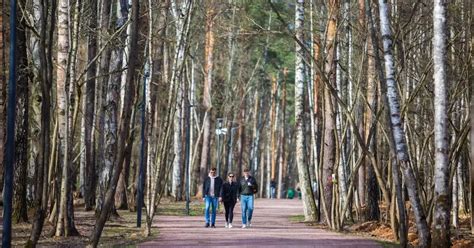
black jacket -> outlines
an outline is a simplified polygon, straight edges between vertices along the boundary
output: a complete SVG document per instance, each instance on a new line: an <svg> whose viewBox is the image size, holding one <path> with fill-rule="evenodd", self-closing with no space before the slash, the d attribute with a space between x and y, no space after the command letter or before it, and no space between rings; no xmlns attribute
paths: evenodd
<svg viewBox="0 0 474 248"><path fill-rule="evenodd" d="M227 181L223 184L223 192L222 197L224 202L236 202L238 194L239 186L238 182L234 182L230 183Z"/></svg>
<svg viewBox="0 0 474 248"><path fill-rule="evenodd" d="M238 194L241 195L252 195L257 193L258 191L258 185L255 178L251 176L247 179L244 178L246 177L242 177L239 182L239 189Z"/></svg>
<svg viewBox="0 0 474 248"><path fill-rule="evenodd" d="M215 180L214 185L214 197L222 197L222 190L223 180L219 177L217 177L213 180ZM205 180L203 186L203 196L210 196L210 190L211 178L208 176Z"/></svg>

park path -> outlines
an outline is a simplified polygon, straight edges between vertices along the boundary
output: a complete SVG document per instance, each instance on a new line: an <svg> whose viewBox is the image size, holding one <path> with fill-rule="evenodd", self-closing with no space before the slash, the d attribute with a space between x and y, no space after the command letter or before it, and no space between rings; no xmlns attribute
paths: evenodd
<svg viewBox="0 0 474 248"><path fill-rule="evenodd" d="M240 204L237 204L234 216L234 229L223 228L225 223L223 214L218 214L215 229L209 228L204 228L204 218L200 216L157 216L155 225L159 230L158 239L141 244L138 247L237 247L241 248L246 247L347 247L356 248L381 247L377 242L359 237L336 233L314 228L307 226L303 223L295 223L290 221L288 217L302 214L302 202L297 200L280 200L258 199L255 203L255 209L251 229L241 229L241 223Z"/></svg>

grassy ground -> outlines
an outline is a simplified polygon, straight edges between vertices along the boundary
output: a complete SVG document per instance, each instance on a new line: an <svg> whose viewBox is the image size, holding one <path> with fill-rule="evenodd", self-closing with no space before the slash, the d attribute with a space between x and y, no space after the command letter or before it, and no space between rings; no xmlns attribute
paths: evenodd
<svg viewBox="0 0 474 248"><path fill-rule="evenodd" d="M149 237L144 237L142 234L142 229L136 228L136 213L125 210L118 210L119 216L108 221L101 237L100 244L107 244L106 247L134 247L134 245L149 239L153 239L157 234L156 232ZM88 239L95 223L94 211L86 212L76 207L75 218L76 229L77 228L81 236L62 238L64 237L54 237L52 236L54 229L53 225L50 223L45 223L42 235L39 241L39 245L43 247L83 247L87 245ZM13 225L12 240L12 245L15 247L23 247L28 239L30 234L31 227L31 223L20 223ZM30 221L32 220L32 216L30 216Z"/></svg>
<svg viewBox="0 0 474 248"><path fill-rule="evenodd" d="M131 212L127 210L118 210L119 217L111 218L107 223L100 240L100 246L109 247L135 247L136 244L157 238L158 232L157 228L152 230L151 236L147 237L143 235L143 228L136 228L136 212ZM45 224L42 235L39 242L40 246L49 247L82 247L86 246L90 235L95 223L94 211L83 211L83 206L79 205L75 207L75 224L81 236L64 238L58 238L52 236L54 228L52 224L48 223ZM157 215L177 215L179 216L186 215L186 206L185 202L174 202L168 199L163 199L157 210ZM28 239L30 234L31 227L31 223L21 223L13 225L12 240L13 247L23 247ZM190 203L190 214L194 216L202 214L204 205L202 201L195 200ZM142 227L145 227L145 211L143 211L142 222ZM30 213L30 222L33 218L33 212ZM0 238L2 227L0 221ZM0 212L4 211L0 206Z"/></svg>
<svg viewBox="0 0 474 248"><path fill-rule="evenodd" d="M393 232L389 225L381 222L371 221L372 222L356 223L352 223L344 227L343 233L350 233L350 234L372 239L378 242L383 247L390 248L399 247L399 243L393 238ZM474 236L470 234L468 221L470 216L460 216L460 229L451 229L452 235L452 240L453 248L469 248L474 247ZM318 228L325 229L331 231L327 226L312 222L304 222L304 215L295 215L289 217L290 222L304 223L310 226L314 226ZM410 228L408 237L411 247L416 247L418 242L417 237L416 230L414 227L414 223L410 222Z"/></svg>

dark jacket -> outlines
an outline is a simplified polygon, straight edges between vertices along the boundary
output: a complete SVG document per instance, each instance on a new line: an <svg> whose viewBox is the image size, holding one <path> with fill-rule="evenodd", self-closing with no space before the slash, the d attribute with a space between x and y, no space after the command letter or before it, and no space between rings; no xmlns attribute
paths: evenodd
<svg viewBox="0 0 474 248"><path fill-rule="evenodd" d="M214 185L214 197L222 197L222 192L223 180L219 177L217 177L213 180L215 180ZM211 178L208 176L205 180L203 186L203 196L210 196L210 190Z"/></svg>
<svg viewBox="0 0 474 248"><path fill-rule="evenodd" d="M238 193L241 195L252 195L257 193L258 191L258 185L254 177L251 176L247 179L244 178L246 177L242 177L239 182L239 189Z"/></svg>
<svg viewBox="0 0 474 248"><path fill-rule="evenodd" d="M223 184L223 193L222 197L224 202L236 202L238 194L239 186L238 182L234 182L230 183L227 181Z"/></svg>

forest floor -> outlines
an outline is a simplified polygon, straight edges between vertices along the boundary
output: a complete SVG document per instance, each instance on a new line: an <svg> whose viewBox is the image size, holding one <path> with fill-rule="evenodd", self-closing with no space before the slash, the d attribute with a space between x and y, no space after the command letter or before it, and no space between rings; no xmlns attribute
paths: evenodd
<svg viewBox="0 0 474 248"><path fill-rule="evenodd" d="M322 225L315 223L308 223L303 221L301 200L279 200L257 199L255 206L254 217L251 229L240 229L241 224L240 203L235 207L234 226L233 230L224 228L224 221L223 206L220 207L216 223L217 229L204 229L203 202L196 200L190 203L190 216L186 215L185 202L175 202L163 198L155 218L151 236L144 238L142 229L136 229L136 212L131 212L127 210L118 210L120 217L115 217L108 221L105 228L99 246L108 247L151 247L194 246L206 247L211 246L238 247L333 247L398 247L394 240L390 226L381 222L365 222L345 226L344 231L340 233L332 232ZM76 205L75 220L76 226L81 235L77 237L59 238L52 237L53 226L47 223L40 239L39 246L44 247L84 247L87 243L95 222L94 211L83 211L83 206ZM452 230L453 247L457 248L474 247L474 238L469 232L469 216L461 216L460 221L461 229ZM23 247L30 235L31 223L21 223L13 225L13 247ZM417 244L416 229L410 220L410 230L409 239L412 245ZM3 218L0 216L0 232ZM30 222L34 213L30 212ZM0 214L4 212L0 206ZM143 215L143 226L145 220Z"/></svg>

